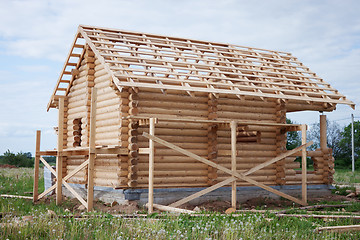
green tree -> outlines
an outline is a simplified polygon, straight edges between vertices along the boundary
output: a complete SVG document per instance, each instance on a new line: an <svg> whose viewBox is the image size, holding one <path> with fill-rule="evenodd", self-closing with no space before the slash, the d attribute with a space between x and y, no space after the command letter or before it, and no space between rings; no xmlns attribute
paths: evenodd
<svg viewBox="0 0 360 240"><path fill-rule="evenodd" d="M287 133L287 141L286 146L287 150L291 150L301 145L301 138L299 134L299 132L295 131L290 131L288 132ZM291 120L287 118L286 121L287 124L294 124Z"/></svg>
<svg viewBox="0 0 360 240"><path fill-rule="evenodd" d="M33 167L34 162L32 156L30 152L25 153L21 152L19 152L16 154L13 153L8 150L7 150L2 157L1 161L2 161L3 164L7 164L12 165L19 167Z"/></svg>
<svg viewBox="0 0 360 240"><path fill-rule="evenodd" d="M352 136L351 131L351 123L345 127L341 133L342 138L339 143L339 147L340 149L339 153L335 158L335 164L339 167L350 168L352 163L352 151L351 140ZM360 166L360 162L359 162L358 158L360 154L360 121L355 121L354 124L354 153L356 168L358 169Z"/></svg>
<svg viewBox="0 0 360 240"><path fill-rule="evenodd" d="M327 147L333 149L333 155L336 159L339 155L342 150L339 144L342 138L341 129L340 125L333 121L326 120L327 126ZM310 150L314 150L320 147L320 123L315 123L310 126L310 130L308 132L308 141L312 140L314 143L310 148Z"/></svg>

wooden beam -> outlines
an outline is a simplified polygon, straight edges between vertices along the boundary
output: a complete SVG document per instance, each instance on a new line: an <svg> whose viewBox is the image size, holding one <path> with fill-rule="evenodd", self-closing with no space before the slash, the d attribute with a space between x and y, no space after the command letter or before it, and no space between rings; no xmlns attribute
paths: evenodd
<svg viewBox="0 0 360 240"><path fill-rule="evenodd" d="M155 159L154 153L155 155L154 148L154 141L151 139L149 139L149 177L148 196L148 212L151 214L153 211L153 189L154 171L154 157ZM150 118L149 134L153 136L154 136L155 132L155 120L154 118Z"/></svg>
<svg viewBox="0 0 360 240"><path fill-rule="evenodd" d="M329 231L332 232L339 232L356 231L360 231L360 225L347 225L343 226L333 226L323 227L319 227L314 230L317 232Z"/></svg>
<svg viewBox="0 0 360 240"><path fill-rule="evenodd" d="M230 124L231 132L231 171L234 173L236 173L237 155L236 145L237 141L237 137L236 133L237 127L237 123L234 121L233 120ZM237 203L236 196L236 192L237 194L236 187L236 181L233 181L232 183L232 187L231 200L232 208L236 209L236 201ZM235 176L234 174L233 177Z"/></svg>
<svg viewBox="0 0 360 240"><path fill-rule="evenodd" d="M40 156L57 156L57 150L49 150L45 151L40 151L38 152Z"/></svg>
<svg viewBox="0 0 360 240"><path fill-rule="evenodd" d="M52 174L56 177L57 173L52 167L52 166L49 165L46 161L46 160L41 157L39 158L43 164L47 167Z"/></svg>
<svg viewBox="0 0 360 240"><path fill-rule="evenodd" d="M41 131L39 130L37 130L36 135L36 148L35 152L34 169L34 177L33 194L33 202L36 202L38 199L38 190L39 172L39 160L40 154L39 156L40 149Z"/></svg>
<svg viewBox="0 0 360 240"><path fill-rule="evenodd" d="M236 178L232 177L229 178L212 186L200 191L193 194L180 200L173 203L168 206L170 207L177 207L194 199L206 194L219 188L229 184L234 181L236 181Z"/></svg>
<svg viewBox="0 0 360 240"><path fill-rule="evenodd" d="M96 125L96 109L97 89L93 86L91 96L90 117L89 148L89 153L88 174L88 179L87 200L87 210L90 211L93 209L94 187L94 165L96 153L95 145Z"/></svg>
<svg viewBox="0 0 360 240"><path fill-rule="evenodd" d="M307 143L296 148L286 152L274 158L267 161L252 168L243 174L246 176L263 168L267 166L285 158L294 154L296 154L295 153L307 148L307 147L312 145L313 143L313 141L311 141Z"/></svg>
<svg viewBox="0 0 360 240"><path fill-rule="evenodd" d="M143 136L153 140L154 141L158 143L168 147L185 155L195 159L203 163L211 166L231 175L234 175L235 177L248 182L254 185L264 189L278 195L295 202L302 205L306 205L308 204L296 198L265 185L254 180L248 177L247 177L240 173L234 173L230 170L220 165L210 161L195 154L191 152L181 148L173 144L156 137L145 132L143 132Z"/></svg>
<svg viewBox="0 0 360 240"><path fill-rule="evenodd" d="M0 197L9 198L14 198L29 199L33 199L33 197L29 196L12 195L5 194L1 194Z"/></svg>
<svg viewBox="0 0 360 240"><path fill-rule="evenodd" d="M162 205L158 204L153 204L153 208L155 208L159 210L164 211L175 213L181 213L179 214L184 213L191 214L195 213L195 211L183 209L167 206ZM150 208L148 207L150 207L148 203L147 202L146 207Z"/></svg>
<svg viewBox="0 0 360 240"><path fill-rule="evenodd" d="M326 150L327 148L327 128L326 115L320 115L320 147L322 151Z"/></svg>
<svg viewBox="0 0 360 240"><path fill-rule="evenodd" d="M64 184L64 186L79 200L87 209L87 203L76 191L76 190L71 187L68 183L63 180L62 179L62 184Z"/></svg>
<svg viewBox="0 0 360 240"><path fill-rule="evenodd" d="M51 186L51 187L47 189L42 193L38 196L38 199L41 199L42 198L56 188L57 184L56 182L55 184Z"/></svg>
<svg viewBox="0 0 360 240"><path fill-rule="evenodd" d="M307 203L307 161L306 148L303 148L302 151L302 201L305 203ZM302 145L306 144L306 135L307 125L305 124L303 124L301 128L302 136Z"/></svg>
<svg viewBox="0 0 360 240"><path fill-rule="evenodd" d="M66 181L78 172L88 165L89 161L89 159L88 159L74 169L68 174L63 178Z"/></svg>
<svg viewBox="0 0 360 240"><path fill-rule="evenodd" d="M194 118L174 118L158 117L156 118L157 122L165 121L163 122L183 122L202 123L206 123L223 124L227 124L226 129L231 124L229 123L233 120L214 120ZM291 126L300 128L302 126L299 124L287 124L270 122L258 121L239 121L235 120L238 125L257 126L264 126L285 127L291 127ZM135 119L142 120L146 121L150 117L130 116L126 116L128 117L124 117L121 119Z"/></svg>
<svg viewBox="0 0 360 240"><path fill-rule="evenodd" d="M63 137L64 125L64 98L60 98L59 101L58 123L58 136L57 151L56 172L57 172L56 176L57 180L56 195L56 204L59 205L62 201L62 164L63 158L62 153L63 147L63 143L64 135Z"/></svg>

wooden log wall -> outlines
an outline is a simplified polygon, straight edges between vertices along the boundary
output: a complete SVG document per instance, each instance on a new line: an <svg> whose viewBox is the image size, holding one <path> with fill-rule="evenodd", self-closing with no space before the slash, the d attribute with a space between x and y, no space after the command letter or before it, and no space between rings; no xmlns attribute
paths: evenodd
<svg viewBox="0 0 360 240"><path fill-rule="evenodd" d="M206 93L197 95L193 97L183 92L168 91L164 94L156 91L141 89L138 94L139 99L138 106L138 116L147 117L168 117L172 118L191 117L197 119L207 119L210 114L208 105L209 97ZM154 187L190 187L207 186L209 181L209 171L208 166L184 155L159 144L155 143L155 160ZM156 124L155 131L155 135L163 139L195 153L205 158L208 158L209 138L209 126L205 123L185 123L181 122L160 122ZM139 155L138 168L138 187L147 188L148 180L148 155ZM149 132L149 126L139 126L138 133L138 148L148 147L149 140L141 136L143 131ZM210 170L211 173L216 171Z"/></svg>
<svg viewBox="0 0 360 240"><path fill-rule="evenodd" d="M233 96L216 98L212 95L198 94L194 97L181 93L167 91L167 95L153 90L142 90L138 93L139 99L137 116L146 117L194 118L226 120L232 119L281 123L286 123L286 104L277 101L254 99L240 100ZM156 124L155 135L165 140L173 143L194 153L216 162L227 168L231 169L230 148L230 129L222 128L216 129L214 126L200 123L162 122ZM161 145L155 143L155 174L154 181L155 187L190 187L211 185L217 182L224 180L229 176ZM237 168L239 172L245 172L249 169L286 151L286 129L272 126L249 126L245 131L249 133L261 132L261 141L243 141L237 143L238 154L237 159ZM296 184L301 183L301 174L297 174L295 169L300 167L299 163L294 161L296 157L288 157L283 160L253 173L250 177L263 183L273 185ZM140 155L138 165L138 187L146 189L148 170L148 155ZM139 126L138 148L148 147L148 140L140 135L142 131L148 131L148 126ZM317 173L308 173L309 184L318 184L323 183L322 177ZM238 181L237 186L249 186L246 182Z"/></svg>
<svg viewBox="0 0 360 240"><path fill-rule="evenodd" d="M127 141L127 138L122 140L121 135L122 124L121 121L122 100L121 95L111 84L110 77L98 60L96 60L92 51L87 50L79 68L79 72L73 82L68 96L67 125L67 148L76 148L73 128L75 128L74 119L80 119L82 123L81 128L81 147L87 147L89 143L89 121L91 93L91 89L95 86L98 90L97 103L96 128L96 137L95 142L96 146L120 145ZM127 156L122 156L115 154L98 154L95 159L94 174L94 184L98 186L105 186L118 187L127 182ZM86 160L89 156L70 156L67 160L66 172L68 173ZM87 180L86 167L72 178L68 182L85 184Z"/></svg>
<svg viewBox="0 0 360 240"><path fill-rule="evenodd" d="M276 122L276 103L273 101L263 101L259 99L244 99L240 100L235 96L233 97L221 97L218 101L218 119L221 120L231 119L251 121L257 121L262 120L265 122ZM276 156L276 128L269 126L250 126L246 128L246 132L261 132L261 137L260 142L253 141L243 142L245 141L237 142L237 167L238 172L243 172L263 162ZM222 128L217 131L218 139L218 151L219 149L218 160L219 164L230 169L231 165L231 156L227 153L230 149L231 145L230 132L230 128ZM263 169L255 172L249 176L255 180L257 180L267 184L275 185L276 173L275 167L271 165ZM218 181L225 180L229 175L218 171ZM241 181L237 181L237 185L240 186L249 185L248 183ZM238 127L241 129L242 125Z"/></svg>
<svg viewBox="0 0 360 240"><path fill-rule="evenodd" d="M109 186L119 188L148 188L148 155L139 155L138 148L148 148L148 139L141 136L143 131L149 132L148 126L139 126L138 121L121 118L128 116L137 116L147 118L153 117L206 119L259 121L279 123L285 123L286 115L286 105L272 100L263 100L248 97L240 100L235 96L216 96L206 93L196 93L195 97L181 91L167 90L165 94L158 90L146 89L141 89L137 92L131 88L120 91L113 85L109 75L99 61L95 59L92 52L88 51L80 65L78 74L73 83L69 93L66 111L66 148L73 148L75 143L74 132L74 119L81 119L81 146L88 146L89 109L91 89L94 85L98 89L96 127L96 146L119 145L129 150L128 155L100 154L95 158L94 183L98 186ZM224 128L219 128L215 125L202 123L168 122L159 121L155 129L155 135L163 139L230 169L231 168L230 143L230 129ZM205 187L227 179L228 175L161 145L155 143L155 161L154 184L155 188L168 187ZM243 172L284 152L286 147L286 132L274 126L248 126L245 131L252 136L256 133L260 133L260 141L245 140L249 136L245 136L237 144L237 168L239 172ZM284 160L266 167L249 175L253 179L269 185L296 184L301 183L301 175L296 173L294 169L299 167L299 163L294 162L295 157L289 157ZM323 162L322 170L308 175L309 184L319 184L331 181L332 171L330 154L318 149L316 157ZM64 165L64 172L68 173L83 162L89 156L69 156ZM87 176L85 169L71 178L70 182L86 184ZM248 186L249 184L243 181L237 181L237 186Z"/></svg>

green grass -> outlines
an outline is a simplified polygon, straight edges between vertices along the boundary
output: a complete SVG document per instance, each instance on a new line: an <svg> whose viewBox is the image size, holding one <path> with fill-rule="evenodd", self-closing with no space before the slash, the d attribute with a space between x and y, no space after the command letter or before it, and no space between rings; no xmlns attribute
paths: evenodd
<svg viewBox="0 0 360 240"><path fill-rule="evenodd" d="M356 183L360 183L360 171L358 170L354 172L352 172L349 170L340 169L336 169L334 176L334 181L338 184L347 184L352 185Z"/></svg>
<svg viewBox="0 0 360 240"><path fill-rule="evenodd" d="M82 214L92 216L88 218L78 219L69 216L80 212L73 212L73 201L66 201L60 206L56 206L53 199L35 204L30 200L11 198L0 198L0 213L2 213L0 232L0 239L158 239L251 239L360 239L360 232L336 233L314 233L315 227L326 226L358 224L354 220L348 219L344 220L326 221L319 219L308 218L306 219L290 217L280 218L271 213L260 214L252 213L245 213L238 216L225 216L212 213L208 216L194 217L186 215L175 216L163 214L155 214L142 219L125 219L98 212L84 213ZM0 169L0 194L17 194L22 195L26 192L32 192L32 169ZM355 203L345 210L355 211L360 208L359 203ZM32 221L23 221L23 216L32 216ZM54 211L57 216L48 215L48 210ZM67 207L70 211L65 210Z"/></svg>

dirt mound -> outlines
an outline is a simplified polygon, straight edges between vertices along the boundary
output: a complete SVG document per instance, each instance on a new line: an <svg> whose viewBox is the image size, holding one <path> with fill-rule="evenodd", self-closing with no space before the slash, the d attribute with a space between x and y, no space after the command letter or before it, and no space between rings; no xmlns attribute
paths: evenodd
<svg viewBox="0 0 360 240"><path fill-rule="evenodd" d="M14 165L4 164L0 164L0 168L19 168L15 166Z"/></svg>

